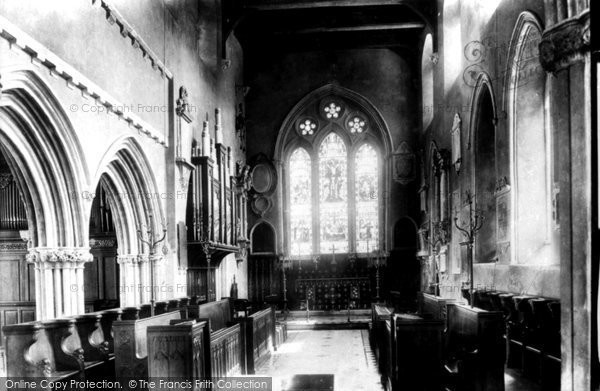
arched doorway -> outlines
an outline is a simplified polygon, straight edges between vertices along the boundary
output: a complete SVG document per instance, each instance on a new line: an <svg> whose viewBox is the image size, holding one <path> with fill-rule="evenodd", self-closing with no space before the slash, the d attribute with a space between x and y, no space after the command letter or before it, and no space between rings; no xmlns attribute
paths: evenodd
<svg viewBox="0 0 600 391"><path fill-rule="evenodd" d="M86 312L120 307L119 270L117 262L117 240L111 207L108 198L108 194L100 182L94 194L86 194L85 196L93 198L90 216L89 232L90 236L90 251L93 257L92 262L86 264L84 271Z"/></svg>
<svg viewBox="0 0 600 391"><path fill-rule="evenodd" d="M250 299L254 302L259 303L264 303L269 300L269 296L277 296L277 300L282 300L280 286L280 280L276 266L278 259L275 249L276 242L275 229L268 223L263 221L254 226L251 232L251 251L248 261L248 278Z"/></svg>

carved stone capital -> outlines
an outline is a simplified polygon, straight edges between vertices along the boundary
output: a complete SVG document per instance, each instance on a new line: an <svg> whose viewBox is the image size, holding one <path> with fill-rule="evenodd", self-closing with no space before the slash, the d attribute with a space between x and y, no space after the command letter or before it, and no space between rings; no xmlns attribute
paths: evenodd
<svg viewBox="0 0 600 391"><path fill-rule="evenodd" d="M580 15L561 22L551 27L543 32L541 42L539 46L540 62L544 69L548 72L556 72L566 68L575 63L584 59L584 55L590 51L590 20L589 9Z"/></svg>
<svg viewBox="0 0 600 391"><path fill-rule="evenodd" d="M64 247L52 248L38 247L30 249L26 257L27 262L40 264L47 263L57 265L77 265L92 261L93 257L88 248L81 247L79 248L72 248Z"/></svg>
<svg viewBox="0 0 600 391"><path fill-rule="evenodd" d="M120 265L130 264L134 264L138 262L138 255L134 255L129 254L125 255L121 255L117 256L117 263Z"/></svg>
<svg viewBox="0 0 600 391"><path fill-rule="evenodd" d="M149 255L148 260L154 262L155 264L158 263L162 262L165 259L163 255L159 254L151 256L150 257Z"/></svg>
<svg viewBox="0 0 600 391"><path fill-rule="evenodd" d="M136 263L147 263L149 260L149 255L147 254L138 254L136 258Z"/></svg>

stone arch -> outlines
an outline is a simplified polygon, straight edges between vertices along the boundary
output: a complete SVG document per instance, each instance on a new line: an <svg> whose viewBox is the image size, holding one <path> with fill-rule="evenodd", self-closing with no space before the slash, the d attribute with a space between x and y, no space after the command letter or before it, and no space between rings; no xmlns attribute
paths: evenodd
<svg viewBox="0 0 600 391"><path fill-rule="evenodd" d="M3 69L2 74L2 88L0 98L0 147L19 186L27 212L30 245L28 261L35 263L36 299L36 318L44 319L84 312L84 298L82 289L71 289L83 285L83 264L91 260L88 244L88 228L82 193L82 185L87 182L88 174L81 148L73 128L62 107L50 89L34 71L19 69Z"/></svg>
<svg viewBox="0 0 600 391"><path fill-rule="evenodd" d="M252 228L250 233L251 241L251 245L252 253L276 253L276 233L275 229L272 224L264 220L261 220L255 224ZM255 247L257 242L261 243L263 247ZM261 240L257 241L259 234Z"/></svg>
<svg viewBox="0 0 600 391"><path fill-rule="evenodd" d="M120 269L121 299L122 305L132 305L150 301L150 295L148 289L138 291L137 286L151 286L149 262L155 262L156 266L154 272L155 277L162 275L159 271L162 266L162 255L159 248L157 254L150 260L150 249L139 240L138 230L145 231L152 227L157 235L163 231L162 223L165 219L161 202L163 196L158 191L157 185L148 160L141 147L133 136L125 136L114 141L104 155L95 176L95 182L103 186L107 193L110 206L114 212L113 216L118 245L118 261Z"/></svg>
<svg viewBox="0 0 600 391"><path fill-rule="evenodd" d="M498 178L498 159L496 150L497 138L497 107L491 79L487 73L480 73L477 79L471 102L472 109L469 126L469 142L472 146L471 151L471 181L478 208L482 210L487 219L475 239L474 262L494 262L497 258L497 245L496 208L495 190Z"/></svg>
<svg viewBox="0 0 600 391"><path fill-rule="evenodd" d="M508 53L504 98L508 121L510 147L511 221L512 262L523 264L533 264L548 265L557 263L558 259L553 254L553 248L557 243L552 227L552 191L553 181L552 138L546 101L548 91L547 86L548 78L546 73L539 62L539 43L542 39L543 25L535 14L527 11L520 14L514 28Z"/></svg>
<svg viewBox="0 0 600 391"><path fill-rule="evenodd" d="M325 124L309 143L314 148L307 148L312 154L314 164L318 146L323 139L333 132L343 139L349 152L348 159L352 159L354 150L351 146L360 144L364 141L377 146L382 164L379 171L380 177L379 189L382 194L390 194L391 182L393 144L391 134L383 117L376 107L365 97L356 92L335 84L327 84L307 94L292 108L284 120L279 130L274 153L274 160L279 163L278 176L278 183L283 183L278 188L278 198L283 202L279 202L279 227L277 233L277 247L283 251L290 248L287 237L284 233L288 226L286 209L288 204L284 191L286 187L287 177L286 158L291 150L300 145L306 145L296 129L297 123L308 113L313 113L317 117L322 114L319 109L315 114L314 109L322 104L324 99L330 98L345 103L348 113L361 113L368 121L368 131L351 137L336 123ZM382 227L387 226L389 204L384 199L380 211L380 222ZM387 230L381 234L379 240L379 246L384 249L388 246L390 234ZM349 219L349 227L350 247L355 243L354 226ZM317 173L318 165L313 166L313 178ZM313 235L316 235L315 227L313 223ZM321 118L316 121L328 121Z"/></svg>
<svg viewBox="0 0 600 391"><path fill-rule="evenodd" d="M71 124L60 104L47 86L33 71L25 70L2 72L2 87L0 99L0 143L8 159L7 159L24 195L31 227L30 237L33 247L77 247L87 245L87 232L83 202L81 198L82 184L87 181L88 175L81 148Z"/></svg>
<svg viewBox="0 0 600 391"><path fill-rule="evenodd" d="M333 84L328 84L309 93L296 104L290 111L284 120L279 130L275 148L274 156L275 160L281 160L285 153L287 145L290 141L290 136L294 131L294 124L299 115L305 110L307 106L328 96L338 96L353 103L361 109L371 119L375 122L372 129L375 129L383 145L383 152L386 158L393 152L391 133L383 117L376 107L365 97L360 94L346 88Z"/></svg>

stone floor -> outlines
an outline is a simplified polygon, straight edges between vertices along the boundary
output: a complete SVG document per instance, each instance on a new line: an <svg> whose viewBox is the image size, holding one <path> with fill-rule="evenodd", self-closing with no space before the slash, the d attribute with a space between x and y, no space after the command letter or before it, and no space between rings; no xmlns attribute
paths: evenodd
<svg viewBox="0 0 600 391"><path fill-rule="evenodd" d="M375 359L372 353L368 338L368 331L364 329L343 329L340 325L348 321L346 314L318 314L307 319L304 313L293 313L287 316L288 332L288 339L267 361L257 368L255 375L273 377L273 391L297 389L287 387L296 375L333 375L334 391L383 391ZM540 386L523 378L518 371L507 369L505 373L505 391L540 391ZM353 313L349 323L357 325L367 323L370 319L363 313ZM314 329L313 325L322 325L327 329ZM330 388L314 388L308 387L299 389L321 389L326 390Z"/></svg>
<svg viewBox="0 0 600 391"><path fill-rule="evenodd" d="M288 340L271 356L269 360L256 369L256 376L266 376L273 377L273 391L285 389L282 385L288 383L294 375L314 374L334 375L334 390L339 391L383 391L374 356L371 351L368 339L368 330L292 330L288 332Z"/></svg>
<svg viewBox="0 0 600 391"><path fill-rule="evenodd" d="M519 372L513 369L505 369L505 391L541 391L541 387L537 384L522 377Z"/></svg>

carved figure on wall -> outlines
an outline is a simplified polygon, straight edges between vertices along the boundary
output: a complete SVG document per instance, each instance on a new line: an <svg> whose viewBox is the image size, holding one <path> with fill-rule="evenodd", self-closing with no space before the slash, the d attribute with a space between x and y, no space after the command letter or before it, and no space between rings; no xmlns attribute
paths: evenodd
<svg viewBox="0 0 600 391"><path fill-rule="evenodd" d="M187 90L184 86L181 86L179 90L179 96L176 102L176 113L181 116L189 111L188 95Z"/></svg>

